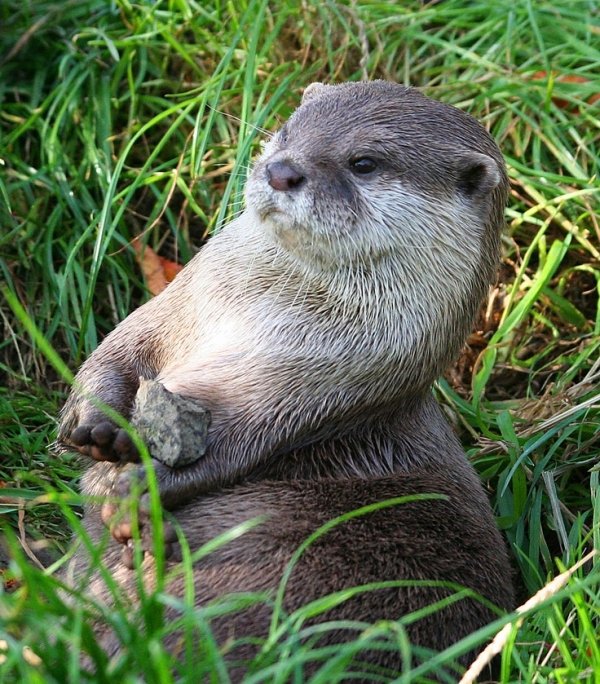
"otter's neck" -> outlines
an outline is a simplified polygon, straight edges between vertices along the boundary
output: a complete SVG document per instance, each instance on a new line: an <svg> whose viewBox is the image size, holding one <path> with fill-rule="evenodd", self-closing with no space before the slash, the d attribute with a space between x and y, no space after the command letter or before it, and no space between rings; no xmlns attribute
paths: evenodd
<svg viewBox="0 0 600 684"><path fill-rule="evenodd" d="M463 449L432 396L428 394L409 408L403 406L336 436L286 453L278 453L268 462L262 464L248 476L247 480L270 479L280 480L301 479L313 480L326 478L341 479L351 478L370 479L411 472L421 467L440 466L450 479L461 481L478 481L477 476L468 462Z"/></svg>

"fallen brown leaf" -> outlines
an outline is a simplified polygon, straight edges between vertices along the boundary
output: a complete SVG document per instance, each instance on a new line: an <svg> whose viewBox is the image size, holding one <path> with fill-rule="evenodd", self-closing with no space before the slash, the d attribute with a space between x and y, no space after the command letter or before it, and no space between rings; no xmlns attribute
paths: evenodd
<svg viewBox="0 0 600 684"><path fill-rule="evenodd" d="M182 268L182 265L160 256L150 247L143 244L139 238L135 238L132 243L134 249L136 254L136 260L140 266L148 290L154 295L159 294L173 279Z"/></svg>
<svg viewBox="0 0 600 684"><path fill-rule="evenodd" d="M555 82L568 83L578 83L582 84L589 83L589 79L576 74L553 75ZM562 109L575 109L572 103L553 94L552 96L552 100L556 105ZM542 80L548 78L548 72L543 70L534 73L531 77L534 80ZM587 102L591 105L600 100L600 93L597 93L588 98Z"/></svg>

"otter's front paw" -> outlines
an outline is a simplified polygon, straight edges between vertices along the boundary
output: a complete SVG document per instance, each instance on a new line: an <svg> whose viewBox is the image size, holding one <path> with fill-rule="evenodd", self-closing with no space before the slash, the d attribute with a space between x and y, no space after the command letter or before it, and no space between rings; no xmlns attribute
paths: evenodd
<svg viewBox="0 0 600 684"><path fill-rule="evenodd" d="M132 521L130 504L132 496L137 496L137 522L141 552L153 555L155 550L154 530L151 517L151 504L144 469L135 467L125 470L120 474L113 488L114 498L121 503L108 502L103 505L101 513L102 521L109 529L114 539L124 545L122 560L126 567L133 568L134 562L134 526ZM171 558L174 552L177 536L172 525L163 519L162 524L163 530L164 552L166 558ZM166 467L153 460L154 468L160 483L160 469Z"/></svg>
<svg viewBox="0 0 600 684"><path fill-rule="evenodd" d="M75 428L68 439L69 443L81 454L89 456L98 461L125 462L139 462L139 454L133 442L127 432L108 420L98 422L81 424Z"/></svg>

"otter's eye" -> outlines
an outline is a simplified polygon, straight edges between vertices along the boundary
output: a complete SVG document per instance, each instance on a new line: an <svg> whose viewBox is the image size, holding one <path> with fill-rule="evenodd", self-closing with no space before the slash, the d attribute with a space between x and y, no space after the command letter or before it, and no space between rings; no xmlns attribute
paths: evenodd
<svg viewBox="0 0 600 684"><path fill-rule="evenodd" d="M371 173L377 169L377 165L376 161L368 157L362 157L351 160L350 165L351 170L356 174L365 175Z"/></svg>
<svg viewBox="0 0 600 684"><path fill-rule="evenodd" d="M283 127L279 132L279 142L284 145L287 143L288 139L288 132L286 127Z"/></svg>

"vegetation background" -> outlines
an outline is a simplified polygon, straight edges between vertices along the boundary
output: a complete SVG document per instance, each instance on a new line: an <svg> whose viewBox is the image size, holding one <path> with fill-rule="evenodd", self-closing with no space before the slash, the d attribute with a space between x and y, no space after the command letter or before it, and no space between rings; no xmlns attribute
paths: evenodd
<svg viewBox="0 0 600 684"><path fill-rule="evenodd" d="M70 550L73 531L78 532L77 462L47 453L68 381L63 364L73 370L119 320L149 296L133 243L136 237L170 261L187 262L210 233L239 211L246 172L264 129L274 130L298 104L302 89L310 82L382 77L423 88L427 94L471 112L491 130L507 158L512 186L502 269L463 355L436 388L485 483L515 558L515 573L523 600L593 548L600 549L600 397L600 214L600 9L593 0L350 1L90 0L5 0L0 6L0 335L0 507L5 531L0 609L0 680L34 682L167 682L178 676L189 681L228 681L226 667L207 630L208 613L184 609L186 634L205 645L200 664L188 654L175 667L160 643L169 626L160 621L160 607L170 600L158 592L148 595L135 615L120 602L112 613L85 600L67 601L54 574L60 561L44 572L35 563ZM503 651L501 681L549 682L600 681L600 559L596 557L575 572L566 587L529 612ZM312 681L337 682L359 646L376 638L411 653L402 636L401 622L377 626L334 656L299 645L292 629L266 643L247 681L302 681L302 660L323 658L323 668ZM413 651L402 673L370 673L371 681L426 681L443 667L463 649L486 642L498 625L434 659ZM110 620L126 645L122 659L108 663L93 642L91 619ZM98 674L89 677L80 669L80 649L95 665Z"/></svg>

